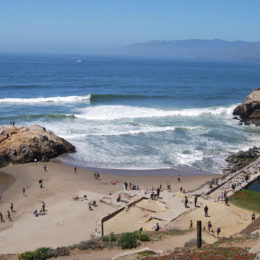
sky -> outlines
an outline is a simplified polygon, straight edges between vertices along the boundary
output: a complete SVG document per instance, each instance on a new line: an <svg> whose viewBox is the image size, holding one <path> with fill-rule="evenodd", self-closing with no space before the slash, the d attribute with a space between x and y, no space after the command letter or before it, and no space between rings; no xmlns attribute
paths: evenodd
<svg viewBox="0 0 260 260"><path fill-rule="evenodd" d="M21 53L25 52L48 53L81 53L92 54L105 53L110 50L136 43L154 40L214 39L256 41L260 41L260 0L138 0L0 0L0 52L10 52Z"/></svg>

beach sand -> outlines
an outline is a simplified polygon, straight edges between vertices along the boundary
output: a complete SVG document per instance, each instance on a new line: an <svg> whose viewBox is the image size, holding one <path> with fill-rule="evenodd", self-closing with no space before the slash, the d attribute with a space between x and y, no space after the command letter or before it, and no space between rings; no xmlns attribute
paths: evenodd
<svg viewBox="0 0 260 260"><path fill-rule="evenodd" d="M45 246L54 248L60 246L67 246L90 238L92 234L95 234L95 230L102 217L116 210L114 206L101 203L100 199L104 197L115 197L117 192L123 189L124 180L139 185L140 189L148 188L152 185L157 188L161 183L165 189L167 183L171 184L172 190L177 191L181 185L188 191L195 189L211 179L217 175L201 175L183 176L180 184L175 176L126 176L100 173L100 180L96 180L93 175L93 171L78 168L76 174L73 167L54 162L46 162L47 172L44 171L43 167L45 163L38 162L19 165L11 165L0 170L11 177L13 183L3 193L0 205L0 209L4 214L5 222L0 224L0 253L14 253L23 252L27 250L33 250L39 247ZM32 213L35 209L40 210L42 201L46 202L47 214L43 216L34 217ZM12 213L13 222L7 220L6 212L9 208L12 201L14 204L14 210L17 212ZM90 212L88 208L88 202L95 200L99 206ZM79 200L75 201L71 198L77 193L81 198L85 193L89 200ZM44 189L39 187L39 179L43 180ZM1 185L4 187L2 180L8 177L1 173ZM22 191L23 187L26 189L25 196ZM115 185L110 184L114 179Z"/></svg>

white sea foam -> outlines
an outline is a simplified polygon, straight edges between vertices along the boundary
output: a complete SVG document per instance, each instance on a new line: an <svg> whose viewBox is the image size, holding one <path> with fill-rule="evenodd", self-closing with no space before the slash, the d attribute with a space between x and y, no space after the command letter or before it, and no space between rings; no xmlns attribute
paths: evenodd
<svg viewBox="0 0 260 260"><path fill-rule="evenodd" d="M50 97L46 97L28 98L8 98L0 99L0 104L9 103L15 103L28 104L47 103L72 103L77 102L88 101L91 99L91 95L89 94L90 95L78 96L67 96L61 97L63 96Z"/></svg>
<svg viewBox="0 0 260 260"><path fill-rule="evenodd" d="M79 139L90 136L112 136L129 135L133 135L151 133L173 131L175 130L175 127L159 127L147 126L136 128L130 129L126 129L123 127L118 126L116 127L110 126L106 126L104 127L95 127L95 129L91 129L91 127L86 129L85 130L86 134L61 134L61 138L62 137L69 140L78 139Z"/></svg>
<svg viewBox="0 0 260 260"><path fill-rule="evenodd" d="M85 108L80 110L81 114L75 114L75 117L84 119L89 120L108 120L131 119L139 118L166 117L178 116L187 117L195 117L200 116L204 114L219 115L231 115L233 110L236 105L225 107L219 107L197 108L192 109L172 110L162 109L142 107L115 105L108 106L103 104L102 106L94 106Z"/></svg>

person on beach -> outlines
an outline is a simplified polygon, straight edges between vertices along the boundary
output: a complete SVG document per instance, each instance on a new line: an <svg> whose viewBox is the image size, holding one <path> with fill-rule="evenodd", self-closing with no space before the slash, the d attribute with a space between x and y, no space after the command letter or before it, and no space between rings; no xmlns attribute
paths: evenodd
<svg viewBox="0 0 260 260"><path fill-rule="evenodd" d="M98 171L97 176L98 181L100 179L100 175Z"/></svg>
<svg viewBox="0 0 260 260"><path fill-rule="evenodd" d="M7 216L10 222L12 220L11 217L10 211L7 211Z"/></svg>
<svg viewBox="0 0 260 260"><path fill-rule="evenodd" d="M197 206L197 201L198 197L196 196L195 195L194 204L196 208Z"/></svg>
<svg viewBox="0 0 260 260"><path fill-rule="evenodd" d="M157 194L156 195L159 200L160 192L161 191L159 187L157 189Z"/></svg>
<svg viewBox="0 0 260 260"><path fill-rule="evenodd" d="M190 223L190 227L188 228L192 229L193 227L193 221L191 219Z"/></svg>
<svg viewBox="0 0 260 260"><path fill-rule="evenodd" d="M207 224L208 230L209 233L212 227L211 221L208 221L208 226Z"/></svg>
<svg viewBox="0 0 260 260"><path fill-rule="evenodd" d="M77 173L77 168L78 167L74 166L74 172Z"/></svg>
<svg viewBox="0 0 260 260"><path fill-rule="evenodd" d="M204 208L205 217L208 217L208 207L207 204Z"/></svg>
<svg viewBox="0 0 260 260"><path fill-rule="evenodd" d="M43 168L44 168L44 172L47 172L47 168L46 163Z"/></svg>
<svg viewBox="0 0 260 260"><path fill-rule="evenodd" d="M121 198L120 193L117 198L117 202L120 202Z"/></svg>
<svg viewBox="0 0 260 260"><path fill-rule="evenodd" d="M188 206L188 199L186 195L184 201L185 208L189 207Z"/></svg>
<svg viewBox="0 0 260 260"><path fill-rule="evenodd" d="M25 197L25 188L23 186L23 194Z"/></svg>
<svg viewBox="0 0 260 260"><path fill-rule="evenodd" d="M255 219L255 213L253 212L251 216L252 221L256 220Z"/></svg>
<svg viewBox="0 0 260 260"><path fill-rule="evenodd" d="M170 191L171 191L171 186L168 182L167 186L167 190Z"/></svg>
<svg viewBox="0 0 260 260"><path fill-rule="evenodd" d="M3 215L1 211L0 213L0 221L3 222L4 222Z"/></svg>
<svg viewBox="0 0 260 260"><path fill-rule="evenodd" d="M217 237L219 238L219 235L221 231L219 224L217 227L217 231L216 229L217 233Z"/></svg>
<svg viewBox="0 0 260 260"><path fill-rule="evenodd" d="M94 209L91 207L91 202L88 203L89 209L90 211Z"/></svg>
<svg viewBox="0 0 260 260"><path fill-rule="evenodd" d="M157 222L154 228L154 231L159 231L160 228L158 223Z"/></svg>
<svg viewBox="0 0 260 260"><path fill-rule="evenodd" d="M177 176L178 182L181 182L181 176L179 175Z"/></svg>
<svg viewBox="0 0 260 260"><path fill-rule="evenodd" d="M39 180L39 184L40 188L43 188L43 181L41 180Z"/></svg>
<svg viewBox="0 0 260 260"><path fill-rule="evenodd" d="M12 202L11 202L10 206L11 212L14 212L13 207L14 209L14 206Z"/></svg>
<svg viewBox="0 0 260 260"><path fill-rule="evenodd" d="M46 205L44 201L42 201L42 209L44 213L46 210Z"/></svg>
<svg viewBox="0 0 260 260"><path fill-rule="evenodd" d="M40 216L39 215L37 210L36 208L33 212L33 215L36 217Z"/></svg>
<svg viewBox="0 0 260 260"><path fill-rule="evenodd" d="M229 201L227 196L225 196L225 205L228 206L229 206Z"/></svg>

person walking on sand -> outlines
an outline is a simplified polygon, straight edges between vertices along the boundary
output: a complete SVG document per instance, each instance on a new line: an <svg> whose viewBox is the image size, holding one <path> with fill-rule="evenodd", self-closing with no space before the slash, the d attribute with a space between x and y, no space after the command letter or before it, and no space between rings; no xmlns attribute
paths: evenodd
<svg viewBox="0 0 260 260"><path fill-rule="evenodd" d="M3 222L4 222L3 215L1 211L0 213L0 221Z"/></svg>
<svg viewBox="0 0 260 260"><path fill-rule="evenodd" d="M193 227L193 221L191 219L190 223L190 227L188 228L192 229Z"/></svg>
<svg viewBox="0 0 260 260"><path fill-rule="evenodd" d="M11 215L9 211L7 211L7 216L9 220L10 222L11 220Z"/></svg>
<svg viewBox="0 0 260 260"><path fill-rule="evenodd" d="M219 239L219 235L221 231L219 224L217 227L217 236Z"/></svg>
<svg viewBox="0 0 260 260"><path fill-rule="evenodd" d="M77 168L78 167L74 166L74 172L77 173Z"/></svg>
<svg viewBox="0 0 260 260"><path fill-rule="evenodd" d="M42 201L42 209L44 213L46 210L46 205L44 201Z"/></svg>
<svg viewBox="0 0 260 260"><path fill-rule="evenodd" d="M194 203L195 207L197 207L197 198L199 197L195 196Z"/></svg>
<svg viewBox="0 0 260 260"><path fill-rule="evenodd" d="M188 199L186 195L184 201L185 208L187 208L188 204Z"/></svg>
<svg viewBox="0 0 260 260"><path fill-rule="evenodd" d="M204 208L205 216L206 217L208 217L208 208L207 204Z"/></svg>
<svg viewBox="0 0 260 260"><path fill-rule="evenodd" d="M209 233L212 227L211 221L208 221L208 231Z"/></svg>
<svg viewBox="0 0 260 260"><path fill-rule="evenodd" d="M23 194L25 197L25 188L23 186Z"/></svg>
<svg viewBox="0 0 260 260"><path fill-rule="evenodd" d="M43 168L44 168L44 172L47 172L47 168L46 163Z"/></svg>
<svg viewBox="0 0 260 260"><path fill-rule="evenodd" d="M229 206L229 201L227 196L225 196L225 205L228 206Z"/></svg>
<svg viewBox="0 0 260 260"><path fill-rule="evenodd" d="M100 179L100 175L98 171L97 176L98 181Z"/></svg>
<svg viewBox="0 0 260 260"><path fill-rule="evenodd" d="M14 212L13 207L14 209L14 206L12 202L11 202L10 206L11 212Z"/></svg>
<svg viewBox="0 0 260 260"><path fill-rule="evenodd" d="M255 213L253 212L251 216L252 221L256 220L255 219Z"/></svg>
<svg viewBox="0 0 260 260"><path fill-rule="evenodd" d="M177 178L179 183L180 181L181 183L181 176L179 174Z"/></svg>

